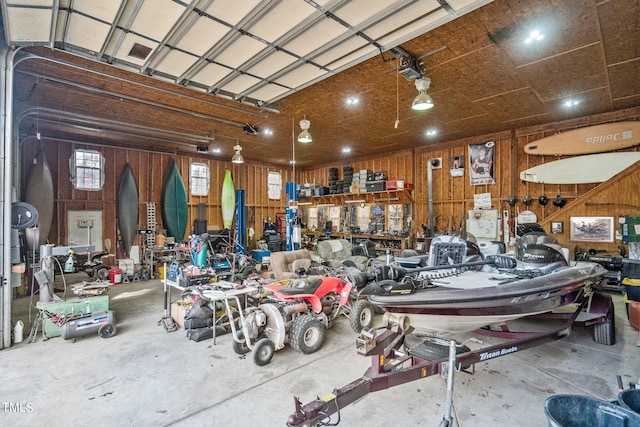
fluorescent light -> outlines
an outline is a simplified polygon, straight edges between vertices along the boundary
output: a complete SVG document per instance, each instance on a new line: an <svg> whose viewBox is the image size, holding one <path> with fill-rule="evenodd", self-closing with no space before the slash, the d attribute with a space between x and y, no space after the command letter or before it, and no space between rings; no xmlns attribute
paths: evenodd
<svg viewBox="0 0 640 427"><path fill-rule="evenodd" d="M382 198L374 199L374 202L393 201L397 201L400 200L399 197L392 197L388 198Z"/></svg>
<svg viewBox="0 0 640 427"><path fill-rule="evenodd" d="M359 199L357 200L345 200L345 203L358 203L365 202L365 200L363 199Z"/></svg>
<svg viewBox="0 0 640 427"><path fill-rule="evenodd" d="M326 204L319 204L316 206L321 207L332 207L336 205L333 203L328 203Z"/></svg>
<svg viewBox="0 0 640 427"><path fill-rule="evenodd" d="M312 205L312 202L298 202L298 206L301 206Z"/></svg>

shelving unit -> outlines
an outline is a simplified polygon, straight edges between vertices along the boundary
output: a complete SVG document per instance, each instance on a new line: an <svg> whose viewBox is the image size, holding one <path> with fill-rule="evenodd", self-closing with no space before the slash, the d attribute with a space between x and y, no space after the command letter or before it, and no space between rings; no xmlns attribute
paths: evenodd
<svg viewBox="0 0 640 427"><path fill-rule="evenodd" d="M315 196L300 198L298 202L298 206L313 205L317 206L322 205L342 205L354 203L363 203L367 204L380 203L389 203L393 202L402 204L407 203L412 203L415 201L413 195L413 190L405 189L391 190L369 192L334 194L319 196Z"/></svg>
<svg viewBox="0 0 640 427"><path fill-rule="evenodd" d="M323 239L345 239L349 241L354 245L358 245L361 241L370 240L376 243L376 250L379 252L384 253L388 247L394 252L401 252L402 250L410 248L410 238L408 237L385 235L357 234L332 233L327 236L328 233L316 231L302 231L301 234L310 238L311 240L316 242Z"/></svg>

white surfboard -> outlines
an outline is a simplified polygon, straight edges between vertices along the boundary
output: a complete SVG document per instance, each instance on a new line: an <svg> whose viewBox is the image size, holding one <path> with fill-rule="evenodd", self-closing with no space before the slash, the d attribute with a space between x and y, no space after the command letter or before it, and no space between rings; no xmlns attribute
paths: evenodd
<svg viewBox="0 0 640 427"><path fill-rule="evenodd" d="M552 184L579 184L604 182L635 163L640 159L640 152L617 152L613 153L605 153L571 157L542 164L528 169L520 173L520 180L529 182Z"/></svg>

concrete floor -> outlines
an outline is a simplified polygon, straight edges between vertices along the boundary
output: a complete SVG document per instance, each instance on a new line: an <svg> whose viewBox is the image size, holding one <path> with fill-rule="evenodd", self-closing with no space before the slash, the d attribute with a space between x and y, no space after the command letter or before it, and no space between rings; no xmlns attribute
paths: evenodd
<svg viewBox="0 0 640 427"><path fill-rule="evenodd" d="M111 309L116 313L118 332L106 340L95 335L68 342L59 337L43 340L41 334L35 343L26 343L30 327L28 296L13 300L13 318L25 322L25 342L0 352L0 394L3 405L0 424L14 426L59 425L124 426L284 426L289 415L294 411L293 396L298 396L305 403L359 378L370 365L370 360L356 354L353 334L345 317L339 318L329 332L323 349L311 355L299 354L288 347L276 352L270 364L259 368L250 358L234 354L230 335L217 337L217 346L210 340L197 343L186 338L184 330L168 333L157 324L163 313L163 288L160 280L114 285L109 292ZM552 395L565 393L587 395L606 400L615 400L617 393L616 375L622 375L625 385L640 379L640 348L636 346L637 332L629 326L621 296L615 294L617 343L613 346L598 345L591 339L591 330L578 327L565 339L477 364L475 374L456 374L454 396L454 426L547 426L548 421L543 409L545 400ZM341 410L341 426L437 426L442 420L447 383L441 376L433 376L371 394ZM487 343L498 341L481 337Z"/></svg>

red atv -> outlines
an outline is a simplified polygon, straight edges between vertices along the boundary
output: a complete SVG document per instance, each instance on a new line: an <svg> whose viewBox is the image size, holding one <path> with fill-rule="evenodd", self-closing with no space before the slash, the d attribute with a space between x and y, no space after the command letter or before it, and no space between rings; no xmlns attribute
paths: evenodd
<svg viewBox="0 0 640 427"><path fill-rule="evenodd" d="M373 324L374 308L367 300L354 301L352 284L335 277L321 276L308 281L298 280L284 280L264 285L273 295L270 301L247 309L243 317L241 333L234 334L234 350L239 354L245 354L252 350L254 363L261 366L268 364L271 360L275 351L281 349L288 342L293 349L304 354L314 353L322 347L327 329L331 327L333 321L341 312L349 316L351 326L357 333Z"/></svg>

